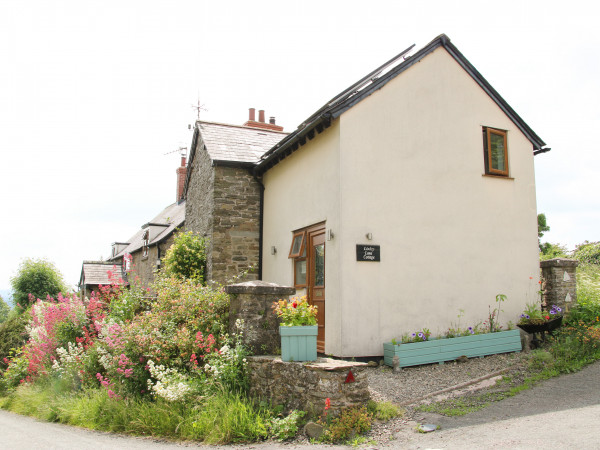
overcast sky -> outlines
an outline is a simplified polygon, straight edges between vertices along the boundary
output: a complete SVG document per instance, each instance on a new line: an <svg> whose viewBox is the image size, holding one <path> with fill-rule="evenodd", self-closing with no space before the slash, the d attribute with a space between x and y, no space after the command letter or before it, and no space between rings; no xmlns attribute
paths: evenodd
<svg viewBox="0 0 600 450"><path fill-rule="evenodd" d="M189 124L194 124L197 96L208 111L201 111L201 119L242 125L247 118L249 106L264 110L290 132L325 102L382 63L414 43L417 50L443 32L549 146L553 151L535 157L538 211L546 214L551 230L544 238L572 247L585 240L600 240L598 224L600 220L600 155L594 135L600 128L600 48L598 3L590 1L376 1L169 1L54 1L0 0L0 233L3 245L0 254L0 290L7 289L23 257L46 258L54 262L70 285L77 285L83 260L107 258L112 241L124 241L175 199L175 171L179 163L178 147L190 145Z"/></svg>

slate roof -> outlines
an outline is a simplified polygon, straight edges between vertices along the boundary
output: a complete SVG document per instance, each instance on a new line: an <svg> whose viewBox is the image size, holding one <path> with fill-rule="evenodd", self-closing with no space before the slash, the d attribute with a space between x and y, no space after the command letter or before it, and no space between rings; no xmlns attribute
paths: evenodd
<svg viewBox="0 0 600 450"><path fill-rule="evenodd" d="M263 129L210 122L198 121L197 126L201 134L202 140L207 151L212 160L216 162L230 162L255 163L260 159L262 155L285 137L288 133Z"/></svg>
<svg viewBox="0 0 600 450"><path fill-rule="evenodd" d="M116 265L112 262L94 261L84 261L82 265L82 270L79 286L88 285L107 285L113 282L109 277L108 273L109 271L113 272L116 276L114 280L116 284L121 284L117 282L119 278L123 279L121 265Z"/></svg>
<svg viewBox="0 0 600 450"><path fill-rule="evenodd" d="M151 246L159 243L165 239L184 223L185 217L185 201L171 204L162 211L154 218L146 224L139 230L127 241L129 245L123 249L116 255L108 260L114 260L120 258L126 253L130 254L142 248L143 244L143 237L146 227L152 224L168 225L148 244Z"/></svg>
<svg viewBox="0 0 600 450"><path fill-rule="evenodd" d="M446 34L442 34L414 54L409 57L405 56L415 45L408 48L352 85L333 98L302 123L297 130L287 136L262 156L261 160L254 169L255 175L260 175L305 144L308 139L312 139L316 132L320 132L329 127L332 121L359 102L384 86L391 80L438 48L443 47L489 96L523 133L532 144L534 154L546 152L550 148L543 148L546 144L523 120L452 43Z"/></svg>

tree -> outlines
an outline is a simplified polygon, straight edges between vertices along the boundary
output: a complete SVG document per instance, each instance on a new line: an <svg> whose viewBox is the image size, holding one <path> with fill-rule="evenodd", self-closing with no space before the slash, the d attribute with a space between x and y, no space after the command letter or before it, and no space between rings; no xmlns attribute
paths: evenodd
<svg viewBox="0 0 600 450"><path fill-rule="evenodd" d="M540 213L537 217L538 225L538 236L541 240L545 232L550 231L550 227L547 225L547 221L546 217L544 213Z"/></svg>
<svg viewBox="0 0 600 450"><path fill-rule="evenodd" d="M29 307L29 294L32 294L35 299L39 298L44 299L49 295L54 298L59 292L67 293L67 287L63 280L63 277L54 264L44 259L35 259L27 258L21 262L16 276L10 279L13 290L13 301L15 305L19 305L23 308Z"/></svg>

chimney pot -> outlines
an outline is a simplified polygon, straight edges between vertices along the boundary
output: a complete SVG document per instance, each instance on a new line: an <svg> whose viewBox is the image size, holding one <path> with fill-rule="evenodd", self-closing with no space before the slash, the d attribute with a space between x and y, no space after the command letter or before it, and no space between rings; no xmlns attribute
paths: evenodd
<svg viewBox="0 0 600 450"><path fill-rule="evenodd" d="M186 156L181 156L181 166L176 169L177 179L177 191L176 196L177 194L176 201L178 203L183 199L183 195L185 186L185 182L187 173L186 160Z"/></svg>
<svg viewBox="0 0 600 450"><path fill-rule="evenodd" d="M275 124L276 123L275 121L275 117L271 116L269 120L270 125L271 124Z"/></svg>
<svg viewBox="0 0 600 450"><path fill-rule="evenodd" d="M259 110L259 122L264 123L265 121L265 111L263 110Z"/></svg>
<svg viewBox="0 0 600 450"><path fill-rule="evenodd" d="M249 108L249 120L251 121L255 121L255 108Z"/></svg>

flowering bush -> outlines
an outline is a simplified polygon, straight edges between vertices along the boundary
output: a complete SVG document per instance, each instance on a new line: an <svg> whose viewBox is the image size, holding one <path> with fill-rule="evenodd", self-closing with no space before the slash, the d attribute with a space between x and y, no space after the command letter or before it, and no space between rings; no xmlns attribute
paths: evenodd
<svg viewBox="0 0 600 450"><path fill-rule="evenodd" d="M219 337L220 331L228 322L229 297L220 289L215 289L197 284L192 281L170 277L159 277L154 286L157 296L150 310L137 315L124 329L123 338L143 356L160 364L170 361L171 366L181 368L192 368L191 356L201 350L203 354L207 353L207 344L211 351L220 346Z"/></svg>
<svg viewBox="0 0 600 450"><path fill-rule="evenodd" d="M31 309L31 320L27 327L30 338L24 348L23 354L29 362L28 371L30 376L35 376L39 373L47 373L57 356L56 349L67 346L69 342L75 342L76 337L82 337L82 327L86 322L86 309L84 304L75 294L65 297L59 294L57 301L50 297L45 301L38 299Z"/></svg>
<svg viewBox="0 0 600 450"><path fill-rule="evenodd" d="M309 305L307 301L307 297L303 296L299 300L296 296L288 301L284 300L280 300L273 303L273 307L274 311L281 321L281 326L292 326L317 325L317 307L313 305Z"/></svg>
<svg viewBox="0 0 600 450"><path fill-rule="evenodd" d="M223 345L217 352L208 352L205 357L204 371L211 379L211 381L231 391L246 391L249 387L249 378L247 362L248 351L242 343L242 322L239 318L236 322L237 333L230 336L224 333L221 338Z"/></svg>
<svg viewBox="0 0 600 450"><path fill-rule="evenodd" d="M150 379L147 380L148 390L155 396L160 397L168 401L180 401L193 392L190 382L188 377L179 373L175 368L167 368L163 365L157 365L151 360L148 361L149 372L156 381L154 382Z"/></svg>

